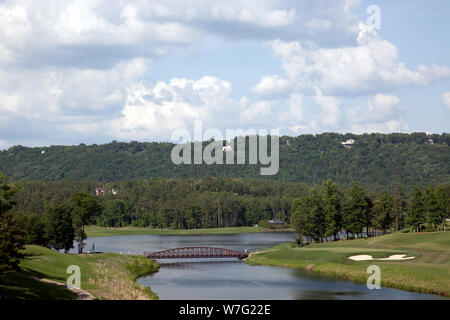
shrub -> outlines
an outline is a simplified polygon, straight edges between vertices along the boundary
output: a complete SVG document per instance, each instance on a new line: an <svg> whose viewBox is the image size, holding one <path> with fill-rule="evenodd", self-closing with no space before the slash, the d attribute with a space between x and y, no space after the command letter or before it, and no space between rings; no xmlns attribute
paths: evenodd
<svg viewBox="0 0 450 320"><path fill-rule="evenodd" d="M127 269L132 273L135 278L138 278L155 272L159 270L159 265L154 261L147 258L143 256L139 256L137 257L133 257L133 261L127 265Z"/></svg>

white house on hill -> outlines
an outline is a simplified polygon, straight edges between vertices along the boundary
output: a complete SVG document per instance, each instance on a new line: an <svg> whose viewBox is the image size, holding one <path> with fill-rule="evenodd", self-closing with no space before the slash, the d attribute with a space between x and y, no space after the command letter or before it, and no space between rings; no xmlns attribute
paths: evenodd
<svg viewBox="0 0 450 320"><path fill-rule="evenodd" d="M349 148L353 147L353 146L355 142L355 140L353 139L348 139L344 142L341 142L341 145L345 147L343 148Z"/></svg>

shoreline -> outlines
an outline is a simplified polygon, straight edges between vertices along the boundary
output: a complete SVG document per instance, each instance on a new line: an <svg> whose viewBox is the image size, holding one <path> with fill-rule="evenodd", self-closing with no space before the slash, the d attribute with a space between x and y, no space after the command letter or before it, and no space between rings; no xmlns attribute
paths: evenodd
<svg viewBox="0 0 450 320"><path fill-rule="evenodd" d="M39 299L61 300L157 300L158 296L148 287L140 285L136 280L140 277L159 271L159 265L154 261L148 259L141 255L123 255L112 253L90 254L64 254L41 246L27 245L23 250L24 257L21 261L20 266L21 270L8 273L9 278L3 287L0 295L8 296L18 299L41 300ZM80 268L81 276L81 289L67 287L65 282L69 275L66 271L69 265L75 265ZM35 288L32 293L28 292L31 287ZM46 285L37 285L39 282Z"/></svg>
<svg viewBox="0 0 450 320"><path fill-rule="evenodd" d="M327 278L332 280L347 281L361 284L366 283L366 279L362 280L360 278L348 276L345 272L322 271L314 270L314 264L310 264L306 266L301 268L284 264L257 263L250 260L248 261L244 261L250 265L254 265L274 267L279 267L295 269L300 270L304 272L311 272L315 276ZM427 290L420 287L408 287L401 284L395 283L382 283L381 287L419 293L424 294L429 294L438 296L450 299L450 294L444 294L439 291Z"/></svg>
<svg viewBox="0 0 450 320"><path fill-rule="evenodd" d="M450 257L445 248L441 251L424 252L420 245L415 248L408 248L403 245L398 247L386 245L390 235L377 237L364 244L364 239L356 240L349 240L328 244L320 244L305 248L296 247L291 243L278 246L264 251L251 253L244 261L250 265L261 265L297 269L318 276L339 280L361 283L366 283L369 276L366 272L368 266L374 264L379 265L381 269L381 286L383 287L420 293L437 295L441 297L450 298L450 283L449 279L450 269L446 264ZM403 261L353 261L347 258L356 253L364 254L364 251L369 252L378 258L382 258L395 253L407 253L415 257L415 259ZM395 237L403 238L403 235L396 234ZM433 234L424 234L428 238ZM449 238L450 232L444 235ZM429 257L435 257L433 262ZM354 243L351 241L359 241Z"/></svg>
<svg viewBox="0 0 450 320"><path fill-rule="evenodd" d="M194 229L153 229L145 227L123 227L113 228L93 226L88 226L86 229L86 233L88 237L105 237L112 236L135 235L197 235L220 234L234 234L255 233L278 232L294 232L294 229L272 229L260 227L236 227L216 228Z"/></svg>

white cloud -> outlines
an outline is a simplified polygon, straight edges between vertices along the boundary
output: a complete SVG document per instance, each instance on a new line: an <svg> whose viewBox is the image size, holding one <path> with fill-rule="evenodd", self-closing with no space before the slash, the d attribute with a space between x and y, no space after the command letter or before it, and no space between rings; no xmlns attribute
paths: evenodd
<svg viewBox="0 0 450 320"><path fill-rule="evenodd" d="M395 116L401 110L400 105L400 99L393 95L388 95L379 93L366 103L354 108L349 108L348 114L350 121L354 122L375 121L381 121L386 120Z"/></svg>
<svg viewBox="0 0 450 320"><path fill-rule="evenodd" d="M347 113L347 122L353 133L366 133L378 132L383 133L402 132L409 131L409 125L401 118L403 109L400 103L400 99L393 95L388 95L379 93L366 102L356 107L350 108Z"/></svg>
<svg viewBox="0 0 450 320"><path fill-rule="evenodd" d="M69 115L80 115L88 113L90 116L98 111L104 111L111 113L110 107L121 107L125 101L127 87L134 82L139 81L148 68L148 62L144 59L135 59L126 63L122 62L108 70L84 69L69 68L50 70L21 70L12 74L0 69L0 107L4 115L27 117L39 117L47 120L56 116Z"/></svg>
<svg viewBox="0 0 450 320"><path fill-rule="evenodd" d="M259 120L267 119L268 115L269 117L274 106L274 101L267 101L261 100L263 101L258 101L248 106L244 104L245 109L241 112L240 117L241 121L247 124L255 123L258 119Z"/></svg>
<svg viewBox="0 0 450 320"><path fill-rule="evenodd" d="M360 31L358 35L358 45L335 48L318 48L314 46L309 48L296 41L292 42L274 41L272 47L275 54L281 59L283 68L290 82L301 90L306 91L318 86L326 95L358 95L413 85L426 85L438 80L450 78L450 67L432 65L431 67L419 65L415 71L408 69L404 63L399 61L397 49L393 44L386 40L381 39L373 29L368 29L364 24L360 23Z"/></svg>
<svg viewBox="0 0 450 320"><path fill-rule="evenodd" d="M4 150L8 148L9 146L8 142L3 140L0 140L0 150Z"/></svg>
<svg viewBox="0 0 450 320"><path fill-rule="evenodd" d="M147 140L158 139L169 140L173 131L177 129L186 129L190 130L195 120L202 120L205 126L213 128L222 128L233 121L229 116L231 112L239 112L239 104L230 97L231 89L231 83L215 77L205 76L198 80L190 80L183 78L173 78L169 83L159 82L153 87L148 87L140 83L129 89L125 105L120 116L109 123L112 136L116 135L123 139L140 139Z"/></svg>
<svg viewBox="0 0 450 320"><path fill-rule="evenodd" d="M333 127L337 127L340 121L341 112L340 107L340 102L335 97L329 96L324 96L319 88L315 87L316 94L313 98L317 105L321 108L322 112L320 117L321 119L321 124L325 127L331 126Z"/></svg>
<svg viewBox="0 0 450 320"><path fill-rule="evenodd" d="M450 92L446 92L442 94L441 99L442 97L442 102L443 102L447 109L448 110L450 111Z"/></svg>
<svg viewBox="0 0 450 320"><path fill-rule="evenodd" d="M122 3L112 3L104 0L74 1L32 1L12 0L0 3L0 41L2 45L0 49L0 62L13 62L20 65L37 67L43 65L72 66L80 66L95 68L109 68L122 59L132 59L138 57L157 57L168 52L174 46L191 43L197 39L198 32L186 25L177 21L144 20L141 11L142 4L130 2Z"/></svg>
<svg viewBox="0 0 450 320"><path fill-rule="evenodd" d="M405 132L409 132L409 126L404 121L400 120L391 120L383 122L371 122L351 125L351 132L358 134L367 133L386 133Z"/></svg>
<svg viewBox="0 0 450 320"><path fill-rule="evenodd" d="M146 139L160 139L169 137L167 130L189 124L194 118L204 119L213 127L272 123L277 114L283 113L294 127L302 118L301 95L291 94L289 99L274 101L289 96L289 81L278 76L266 76L250 91L254 95L251 101L244 97L238 101L231 98L231 83L215 77L203 77L197 80L176 77L168 82L149 83L147 79L150 65L157 62L160 57L200 43L205 34L213 34L233 40L249 39L268 40L277 39L311 41L332 46L353 42L356 35L354 27L357 17L348 10L358 4L345 1L323 0L322 4L303 0L293 2L289 0L194 0L190 1L168 0L114 2L103 0L32 1L20 0L0 0L0 140L9 142L48 141L52 143L69 141L104 140L113 138ZM290 108L279 111L280 101L285 101Z"/></svg>
<svg viewBox="0 0 450 320"><path fill-rule="evenodd" d="M250 89L250 92L255 95L268 98L274 97L278 97L286 94L290 87L290 84L288 80L281 78L277 75L272 75L270 76L263 76L257 84Z"/></svg>
<svg viewBox="0 0 450 320"><path fill-rule="evenodd" d="M295 134L297 134L299 130L302 130L301 125L303 121L303 96L299 93L291 93L287 100L283 101L288 107L286 111L281 111L276 118L272 119L272 124L276 126L281 129L286 129Z"/></svg>
<svg viewBox="0 0 450 320"><path fill-rule="evenodd" d="M289 39L316 40L320 42L337 44L352 41L355 34L354 25L357 19L347 8L349 4L345 1L325 0L321 3L312 3L308 1L246 0L223 1L219 0L193 0L189 1L167 0L113 2L104 0L31 1L17 0L8 0L0 3L0 63L5 62L37 66L42 65L72 66L77 65L93 68L109 68L122 59L132 59L138 57L154 58L167 54L172 50L195 43L205 33L211 33L235 39L249 38L262 39Z"/></svg>
<svg viewBox="0 0 450 320"><path fill-rule="evenodd" d="M292 1L288 0L180 0L127 1L85 0L50 1L0 0L0 146L15 141L64 142L65 136L78 143L87 139L101 141L117 139L167 140L175 128L191 128L194 119L203 120L208 127L227 128L257 126L282 128L294 133L317 132L321 130L343 130L344 126L353 130L392 131L406 129L407 125L400 117L401 106L398 97L386 93L401 87L427 84L450 77L450 69L442 66L418 66L413 70L400 61L395 45L381 38L377 33L358 24L359 20L351 11L361 1L355 0ZM204 76L192 81L186 73L167 81L152 82L148 80L151 65L158 63L158 59L175 51L182 52L212 38L216 41L221 37L231 40L269 40L276 56L281 60L285 75L265 75L249 90L250 97L232 97L231 82L212 76ZM345 114L339 96L360 96L368 93L376 95L366 103L354 106ZM450 109L449 92L442 95L443 102ZM318 111L311 115L311 109Z"/></svg>

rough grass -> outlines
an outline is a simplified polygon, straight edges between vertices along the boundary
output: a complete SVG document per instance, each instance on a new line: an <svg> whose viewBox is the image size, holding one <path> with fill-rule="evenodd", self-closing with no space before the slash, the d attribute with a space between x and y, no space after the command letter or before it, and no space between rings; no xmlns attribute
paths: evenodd
<svg viewBox="0 0 450 320"><path fill-rule="evenodd" d="M317 274L360 282L366 282L369 275L366 272L367 266L375 264L381 268L381 285L384 286L425 293L431 293L450 296L450 232L439 232L437 233L411 234L398 233L367 239L348 240L330 243L313 245L299 248L292 244L287 244L276 247L273 251L257 254L252 254L246 263L288 267L310 270ZM367 254L377 258L387 257L394 254L406 254L417 258L403 261L352 261L347 257L360 254Z"/></svg>
<svg viewBox="0 0 450 320"><path fill-rule="evenodd" d="M143 227L132 227L132 226L116 228L110 228L94 226L89 226L85 229L88 237L102 237L107 236L130 235L183 235L212 234L224 234L247 233L252 233L274 231L292 231L291 229L275 230L259 227L251 227L217 228L193 229L155 229Z"/></svg>
<svg viewBox="0 0 450 320"><path fill-rule="evenodd" d="M79 266L81 271L81 288L89 292L99 299L157 299L157 296L148 288L140 285L134 281L138 275L131 270L129 266L145 257L129 255L120 255L111 253L99 254L63 254L38 246L27 246L24 252L26 258L21 261L21 271L7 274L0 282L0 295L20 299L73 299L77 296L67 289L61 288L40 282L29 278L31 276L53 280L65 284L69 275L66 271L68 266L75 265ZM158 270L158 265L150 260L146 266L145 272L151 273Z"/></svg>

